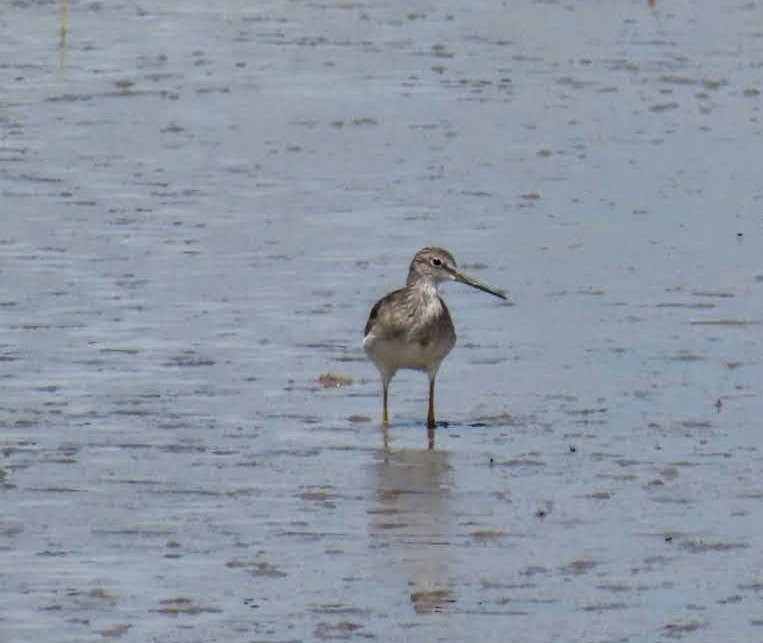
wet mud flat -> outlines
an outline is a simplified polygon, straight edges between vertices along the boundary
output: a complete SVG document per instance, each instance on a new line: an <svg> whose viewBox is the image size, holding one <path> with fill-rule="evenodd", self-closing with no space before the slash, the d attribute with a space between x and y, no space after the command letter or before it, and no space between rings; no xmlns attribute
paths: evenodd
<svg viewBox="0 0 763 643"><path fill-rule="evenodd" d="M12 33L0 45L5 101L0 112L0 181L4 214L0 248L0 641L310 641L314 640L655 641L758 640L763 622L761 361L760 106L761 8L753 3L664 5L658 2L531 3L479 8L465 3L187 3L163 6L17 2L0 10ZM392 383L387 441L379 428L380 380L360 349L363 323L374 300L402 284L412 252L430 242L449 248L466 271L510 292L508 305L451 286L444 290L460 340L439 374L435 447L427 449L425 376L400 372Z"/></svg>
<svg viewBox="0 0 763 643"><path fill-rule="evenodd" d="M708 410L704 417L663 427L627 426L621 414L602 409L582 409L568 398L544 418L482 418L476 425L452 423L437 430L442 449L426 450L423 425L394 426L390 449L374 448L372 425L355 421L316 422L313 417L263 418L261 428L203 426L195 432L186 420L165 428L134 418L90 428L74 422L77 435L62 443L56 427L38 432L34 443L13 431L5 446L3 493L10 500L3 517L6 610L2 625L15 641L47 636L60 640L125 638L179 640L299 640L432 638L442 640L471 631L488 640L500 640L507 628L528 640L556 640L563 628L569 640L668 640L685 637L752 636L759 629L760 449L737 431L738 414ZM327 397L317 404L327 409L338 402ZM263 436L276 426L280 437Z"/></svg>

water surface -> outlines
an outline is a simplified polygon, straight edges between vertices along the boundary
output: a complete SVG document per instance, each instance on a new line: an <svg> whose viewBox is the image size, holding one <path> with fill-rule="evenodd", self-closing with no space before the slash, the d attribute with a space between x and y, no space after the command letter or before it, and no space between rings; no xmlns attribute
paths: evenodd
<svg viewBox="0 0 763 643"><path fill-rule="evenodd" d="M0 240L0 417L2 448L0 467L0 638L9 641L141 641L480 640L559 641L757 640L762 623L761 346L760 110L761 6L752 2L645 2L407 3L189 2L179 4L14 2L0 10L3 99L0 177L4 217ZM510 306L454 283L444 289L460 341L439 372L435 450L426 450L426 377L402 372L392 382L388 449L378 428L381 383L359 347L364 322L373 301L402 284L413 252L430 243L451 249L466 271L510 293Z"/></svg>

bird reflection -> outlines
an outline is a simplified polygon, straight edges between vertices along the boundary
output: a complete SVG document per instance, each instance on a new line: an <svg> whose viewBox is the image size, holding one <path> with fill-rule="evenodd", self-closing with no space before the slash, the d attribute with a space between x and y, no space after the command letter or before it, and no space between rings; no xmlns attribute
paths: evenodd
<svg viewBox="0 0 763 643"><path fill-rule="evenodd" d="M390 448L389 433L389 425L381 425L383 448L385 452L389 452ZM427 441L428 449L432 452L435 448L435 427L427 427Z"/></svg>
<svg viewBox="0 0 763 643"><path fill-rule="evenodd" d="M416 613L440 612L446 605L455 601L455 593L447 583L447 554L450 548L448 523L450 515L447 507L452 485L452 476L447 453L442 451L415 449L403 449L392 451L386 449L379 452L376 460L372 465L376 491L375 498L369 506L369 532L378 554L379 576L396 575L401 571L407 585L412 606Z"/></svg>

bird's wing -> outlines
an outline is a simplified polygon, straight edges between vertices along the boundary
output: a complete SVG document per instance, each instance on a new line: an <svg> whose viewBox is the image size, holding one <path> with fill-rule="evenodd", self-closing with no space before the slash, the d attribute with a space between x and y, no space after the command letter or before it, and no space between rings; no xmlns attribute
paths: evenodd
<svg viewBox="0 0 763 643"><path fill-rule="evenodd" d="M400 339L406 336L410 327L405 318L400 315L401 307L392 304L398 303L406 289L402 289L391 292L375 303L371 311L365 327L364 333L365 337L370 333L374 334L377 339Z"/></svg>

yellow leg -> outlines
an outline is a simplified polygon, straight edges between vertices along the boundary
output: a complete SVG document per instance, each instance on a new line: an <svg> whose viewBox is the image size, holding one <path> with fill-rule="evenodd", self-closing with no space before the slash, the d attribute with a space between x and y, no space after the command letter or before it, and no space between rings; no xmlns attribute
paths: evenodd
<svg viewBox="0 0 763 643"><path fill-rule="evenodd" d="M383 386L383 401L382 424L383 427L389 427L388 408L388 383L384 381Z"/></svg>
<svg viewBox="0 0 763 643"><path fill-rule="evenodd" d="M435 421L434 408L434 378L431 378L429 384L429 399L427 421L427 429L434 429L436 425Z"/></svg>

